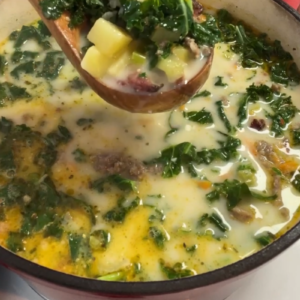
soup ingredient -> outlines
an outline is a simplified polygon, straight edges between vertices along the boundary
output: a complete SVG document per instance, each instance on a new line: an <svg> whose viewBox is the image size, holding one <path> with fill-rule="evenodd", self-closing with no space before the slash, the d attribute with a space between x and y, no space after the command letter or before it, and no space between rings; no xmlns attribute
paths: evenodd
<svg viewBox="0 0 300 300"><path fill-rule="evenodd" d="M93 76L99 78L103 76L106 73L107 69L112 61L111 59L100 52L99 52L95 46L93 46L88 49L81 63L81 67L88 72Z"/></svg>
<svg viewBox="0 0 300 300"><path fill-rule="evenodd" d="M119 28L110 22L109 22L102 18L99 18L95 23L87 36L88 40L94 44L99 52L108 57L112 57L118 53L121 50L127 47L132 40L130 36Z"/></svg>

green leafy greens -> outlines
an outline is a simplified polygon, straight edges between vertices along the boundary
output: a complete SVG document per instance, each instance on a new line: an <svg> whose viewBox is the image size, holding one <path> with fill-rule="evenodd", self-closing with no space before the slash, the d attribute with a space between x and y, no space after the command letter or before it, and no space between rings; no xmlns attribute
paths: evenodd
<svg viewBox="0 0 300 300"><path fill-rule="evenodd" d="M257 192L250 190L247 184L234 179L235 180L226 180L222 183L216 183L212 186L214 186L214 190L206 195L207 200L211 201L219 200L222 195L227 201L227 206L228 210L230 210L237 206L243 199L253 198L264 201L272 201L276 199L278 195L267 195L264 193Z"/></svg>

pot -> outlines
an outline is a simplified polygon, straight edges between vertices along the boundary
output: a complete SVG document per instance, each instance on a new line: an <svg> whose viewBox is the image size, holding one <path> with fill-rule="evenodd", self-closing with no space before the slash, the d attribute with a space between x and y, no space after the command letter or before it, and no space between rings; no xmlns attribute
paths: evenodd
<svg viewBox="0 0 300 300"><path fill-rule="evenodd" d="M28 261L0 247L0 260L4 266L22 276L37 292L50 299L57 300L90 300L129 299L174 300L191 299L214 300L223 300L248 280L250 276L255 276L255 271L281 253L300 238L300 222L279 239L259 252L236 263L214 271L183 279L160 282L139 282L135 283L113 282L106 282L76 277L51 270ZM247 23L252 25L261 31L268 33L271 38L281 40L286 50L291 52L297 64L300 65L300 15L293 9L281 0L254 0L250 1L222 0L202 0L203 4L208 4L213 7L226 9L236 16L242 19ZM24 24L29 23L38 17L27 0L0 0L0 40L4 39L10 33Z"/></svg>

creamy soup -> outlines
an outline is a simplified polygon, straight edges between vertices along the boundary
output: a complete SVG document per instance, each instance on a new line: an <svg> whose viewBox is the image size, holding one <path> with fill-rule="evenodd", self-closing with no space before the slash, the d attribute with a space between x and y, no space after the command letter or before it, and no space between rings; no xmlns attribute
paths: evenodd
<svg viewBox="0 0 300 300"><path fill-rule="evenodd" d="M0 245L24 258L57 271L85 277L116 281L147 281L173 279L209 272L243 259L271 243L299 221L300 187L299 163L300 159L299 71L279 43L260 37L261 53L257 49L258 39L254 33L233 21L224 10L218 13L216 30L220 30L210 77L203 88L189 103L170 112L150 115L132 114L118 109L104 102L82 81L41 22L23 27L0 44L0 129L1 135L0 158Z"/></svg>

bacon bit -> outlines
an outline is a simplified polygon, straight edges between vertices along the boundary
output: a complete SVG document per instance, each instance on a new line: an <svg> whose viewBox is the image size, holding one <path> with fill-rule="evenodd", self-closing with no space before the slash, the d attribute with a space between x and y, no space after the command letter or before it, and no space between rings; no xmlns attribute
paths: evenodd
<svg viewBox="0 0 300 300"><path fill-rule="evenodd" d="M193 14L195 18L196 16L196 18L200 16L203 11L203 7L197 0L193 0L192 2L193 6Z"/></svg>
<svg viewBox="0 0 300 300"><path fill-rule="evenodd" d="M283 118L280 119L280 123L283 127L285 124L285 122Z"/></svg>
<svg viewBox="0 0 300 300"><path fill-rule="evenodd" d="M200 188L206 190L212 187L212 183L209 181L200 181L197 183Z"/></svg>
<svg viewBox="0 0 300 300"><path fill-rule="evenodd" d="M134 73L130 75L129 75L127 79L127 82L130 87L134 90L138 92L156 93L154 92L156 92L163 87L163 83L159 85L152 82L151 81L148 77L144 78L145 77L140 77L138 73Z"/></svg>
<svg viewBox="0 0 300 300"><path fill-rule="evenodd" d="M250 128L252 128L258 131L262 131L264 128L265 130L266 124L264 119L253 119L250 125Z"/></svg>

